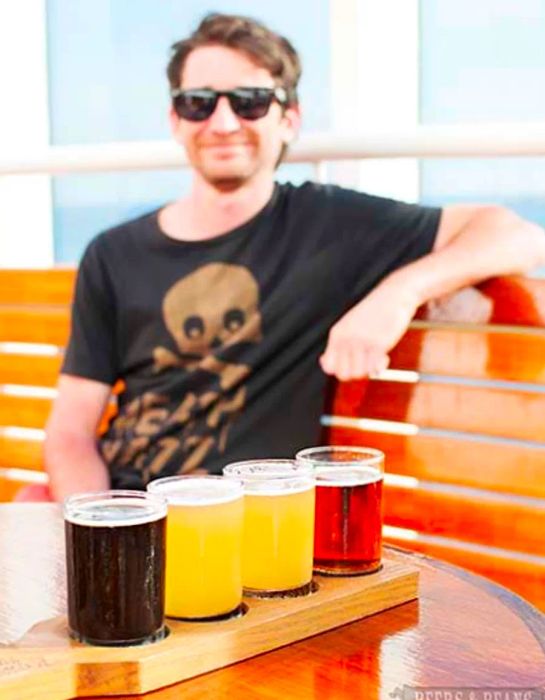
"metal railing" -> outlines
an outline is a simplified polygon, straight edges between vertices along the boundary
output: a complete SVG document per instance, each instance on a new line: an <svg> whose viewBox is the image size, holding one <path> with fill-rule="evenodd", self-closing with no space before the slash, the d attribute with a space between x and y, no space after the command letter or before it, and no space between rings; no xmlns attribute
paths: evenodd
<svg viewBox="0 0 545 700"><path fill-rule="evenodd" d="M304 133L291 147L286 160L293 163L310 163L314 165L317 179L323 179L323 163L329 161L374 158L427 158L525 156L545 156L545 123L490 124L423 126L409 129L367 130L359 134L333 133ZM0 155L0 175L37 174L55 175L84 172L179 168L187 164L182 147L170 141L143 141L69 146L53 146L43 150L4 152Z"/></svg>

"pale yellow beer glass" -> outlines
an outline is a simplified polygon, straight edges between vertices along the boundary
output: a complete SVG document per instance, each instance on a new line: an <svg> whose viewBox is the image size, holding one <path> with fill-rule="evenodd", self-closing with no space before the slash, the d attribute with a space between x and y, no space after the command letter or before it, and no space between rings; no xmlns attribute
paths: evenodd
<svg viewBox="0 0 545 700"><path fill-rule="evenodd" d="M245 594L263 597L271 597L308 592L312 581L314 526L315 488L311 470L290 460L258 460L234 463L224 468L224 475L229 478L241 479L244 484L244 528L242 554L242 579Z"/></svg>
<svg viewBox="0 0 545 700"><path fill-rule="evenodd" d="M175 476L153 481L148 486L148 491L163 496L168 502L166 548L166 578L165 611L167 616L186 619L204 619L221 617L236 613L240 607L242 598L241 555L243 519L243 486L240 481L227 479L217 476Z"/></svg>

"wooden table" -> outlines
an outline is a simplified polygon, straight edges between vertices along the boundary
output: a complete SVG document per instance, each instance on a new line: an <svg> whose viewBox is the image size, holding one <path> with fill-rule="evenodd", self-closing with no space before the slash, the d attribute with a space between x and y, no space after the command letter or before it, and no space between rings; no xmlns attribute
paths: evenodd
<svg viewBox="0 0 545 700"><path fill-rule="evenodd" d="M545 688L545 617L516 595L486 580L436 560L392 549L392 555L411 562L420 569L420 599L366 619L194 679L138 697L156 700L193 699L207 697L218 700L315 698L321 700L397 698L409 700L418 697L412 689ZM8 504L0 506L0 642L9 642L22 635L33 623L64 613L65 599L62 523L58 506L43 504Z"/></svg>

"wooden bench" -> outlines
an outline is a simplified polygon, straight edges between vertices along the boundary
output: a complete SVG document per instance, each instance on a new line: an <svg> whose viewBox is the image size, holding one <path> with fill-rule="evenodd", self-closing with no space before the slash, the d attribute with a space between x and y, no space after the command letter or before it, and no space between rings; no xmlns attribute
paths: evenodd
<svg viewBox="0 0 545 700"><path fill-rule="evenodd" d="M69 306L73 293L75 270L71 267L39 270L0 270L0 500L10 500L22 484L37 480L44 480L42 453L43 429L49 413L56 383L69 330Z"/></svg>
<svg viewBox="0 0 545 700"><path fill-rule="evenodd" d="M380 380L332 383L324 418L325 440L334 444L358 444L378 447L386 451L385 532L388 541L453 562L503 583L545 610L545 316L545 280L511 277L490 280L476 288L468 288L443 301L427 304L392 354L391 368ZM74 269L0 270L0 500L8 500L27 479L43 479L41 444L69 326L69 305L74 285Z"/></svg>

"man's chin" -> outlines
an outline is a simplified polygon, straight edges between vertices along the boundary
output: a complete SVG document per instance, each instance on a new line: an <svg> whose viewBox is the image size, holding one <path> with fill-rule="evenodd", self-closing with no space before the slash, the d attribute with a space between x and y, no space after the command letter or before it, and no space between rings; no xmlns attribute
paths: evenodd
<svg viewBox="0 0 545 700"><path fill-rule="evenodd" d="M219 191L224 192L233 191L241 187L251 179L251 174L246 172L237 172L205 171L201 170L201 176L213 187Z"/></svg>
<svg viewBox="0 0 545 700"><path fill-rule="evenodd" d="M229 178L226 177L222 178L218 178L209 180L209 184L210 184L217 190L221 192L231 192L236 190L243 186L248 180L248 178L232 177Z"/></svg>

